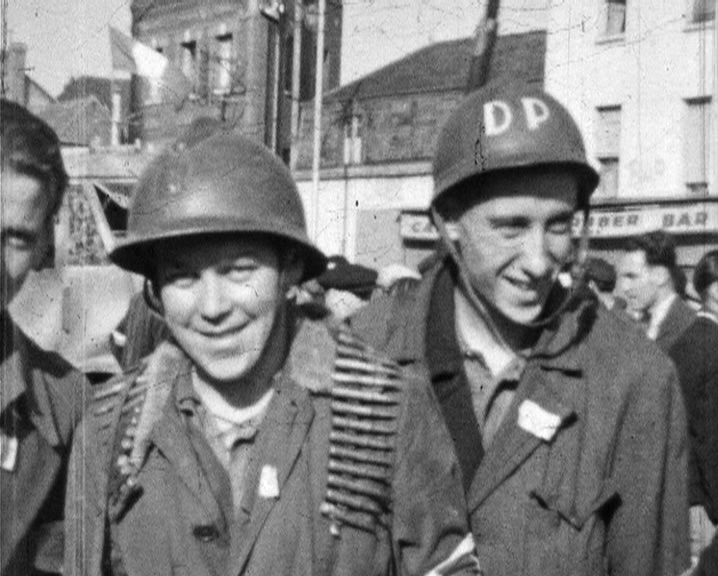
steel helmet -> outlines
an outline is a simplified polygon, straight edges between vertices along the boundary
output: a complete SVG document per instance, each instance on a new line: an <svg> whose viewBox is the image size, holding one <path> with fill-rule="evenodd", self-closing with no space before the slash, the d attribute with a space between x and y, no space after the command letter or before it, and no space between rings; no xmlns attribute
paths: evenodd
<svg viewBox="0 0 718 576"><path fill-rule="evenodd" d="M590 197L598 184L599 176L587 162L583 140L575 122L563 105L541 89L523 84L495 84L476 91L465 98L444 124L439 137L433 164L434 194L432 204L462 183L485 174L503 170L546 165L562 165L575 172L579 182L579 206L586 208Z"/></svg>
<svg viewBox="0 0 718 576"><path fill-rule="evenodd" d="M151 278L155 268L154 255L151 246L157 241L185 236L212 233L259 233L290 241L300 249L304 265L304 280L319 275L326 267L326 256L312 244L307 235L304 212L297 188L288 169L283 162L264 146L234 132L219 132L191 146L175 146L161 154L149 164L140 177L129 206L127 237L110 253L110 260L124 268Z"/></svg>

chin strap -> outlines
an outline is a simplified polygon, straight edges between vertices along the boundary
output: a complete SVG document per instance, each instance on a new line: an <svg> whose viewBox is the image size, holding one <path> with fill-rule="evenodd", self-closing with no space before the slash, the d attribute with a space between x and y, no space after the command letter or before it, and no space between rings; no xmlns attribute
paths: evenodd
<svg viewBox="0 0 718 576"><path fill-rule="evenodd" d="M441 239L448 253L458 268L461 287L472 306L485 322L492 335L499 344L507 350L513 353L512 349L505 340L489 311L492 305L471 283L469 270L455 243L449 232L446 222L432 204L431 211L432 217ZM534 321L520 324L527 328L542 328L550 324L564 312L573 299L579 287L584 280L585 270L585 262L588 251L589 236L588 231L588 207L584 207L583 223L575 263L570 272L572 280L569 288L565 290L565 294L559 305L549 314Z"/></svg>

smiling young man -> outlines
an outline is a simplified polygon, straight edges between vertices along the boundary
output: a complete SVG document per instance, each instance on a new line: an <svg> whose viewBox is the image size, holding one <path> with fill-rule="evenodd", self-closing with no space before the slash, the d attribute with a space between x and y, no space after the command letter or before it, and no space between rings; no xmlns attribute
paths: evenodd
<svg viewBox="0 0 718 576"><path fill-rule="evenodd" d="M435 188L431 211L442 240L434 262L414 291L376 302L352 320L354 327L375 345L387 351L401 364L427 366L461 465L473 532L483 569L493 576L603 576L677 575L687 566L686 431L681 397L671 365L650 342L581 289L571 295L558 280L559 273L572 267L578 270L571 225L578 211L588 212L589 200L599 177L587 163L581 136L567 109L545 92L522 85L497 85L472 94L451 114L439 138L434 163Z"/></svg>
<svg viewBox="0 0 718 576"><path fill-rule="evenodd" d="M147 277L152 306L162 315L171 336L135 368L101 388L74 448L73 483L69 492L67 575L289 575L477 574L460 475L450 438L426 383L362 343L334 318L308 317L294 300L297 284L322 274L327 258L308 240L300 196L286 166L266 148L241 136L220 131L192 145L179 143L151 163L140 179L130 206L127 237L110 256L115 263Z"/></svg>
<svg viewBox="0 0 718 576"><path fill-rule="evenodd" d="M50 127L18 104L2 99L0 103L0 152L2 163L0 190L0 394L0 575L59 573L62 567L63 545L63 509L66 474L73 431L81 415L87 385L84 377L58 356L40 349L14 324L7 308L21 288L31 270L38 267L46 256L53 229L53 218L59 208L67 181L57 137Z"/></svg>

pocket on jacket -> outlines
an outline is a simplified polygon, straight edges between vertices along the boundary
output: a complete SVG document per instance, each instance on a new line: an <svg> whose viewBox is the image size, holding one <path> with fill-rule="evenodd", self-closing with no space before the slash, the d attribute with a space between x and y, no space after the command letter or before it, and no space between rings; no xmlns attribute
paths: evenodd
<svg viewBox="0 0 718 576"><path fill-rule="evenodd" d="M523 570L526 575L568 575L578 573L601 574L604 570L605 525L620 499L617 491L610 481L604 484L596 496L583 505L569 502L558 494L545 494L540 488L532 490L526 503L525 520L526 524L524 550L525 565ZM589 525L590 519L595 519L595 524Z"/></svg>

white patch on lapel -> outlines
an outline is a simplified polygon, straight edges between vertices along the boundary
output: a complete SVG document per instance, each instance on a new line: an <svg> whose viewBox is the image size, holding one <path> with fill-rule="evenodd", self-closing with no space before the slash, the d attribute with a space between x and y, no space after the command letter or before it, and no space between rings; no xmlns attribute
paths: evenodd
<svg viewBox="0 0 718 576"><path fill-rule="evenodd" d="M279 497L279 487L278 476L276 467L269 465L264 465L261 471L260 475L258 491L259 496L266 499Z"/></svg>
<svg viewBox="0 0 718 576"><path fill-rule="evenodd" d="M15 436L10 436L0 433L0 468L8 472L13 472L16 465L18 449L18 440Z"/></svg>
<svg viewBox="0 0 718 576"><path fill-rule="evenodd" d="M518 426L527 432L545 441L549 441L553 438L561 424L561 416L548 411L536 403L530 400L524 400L519 408L518 419Z"/></svg>

